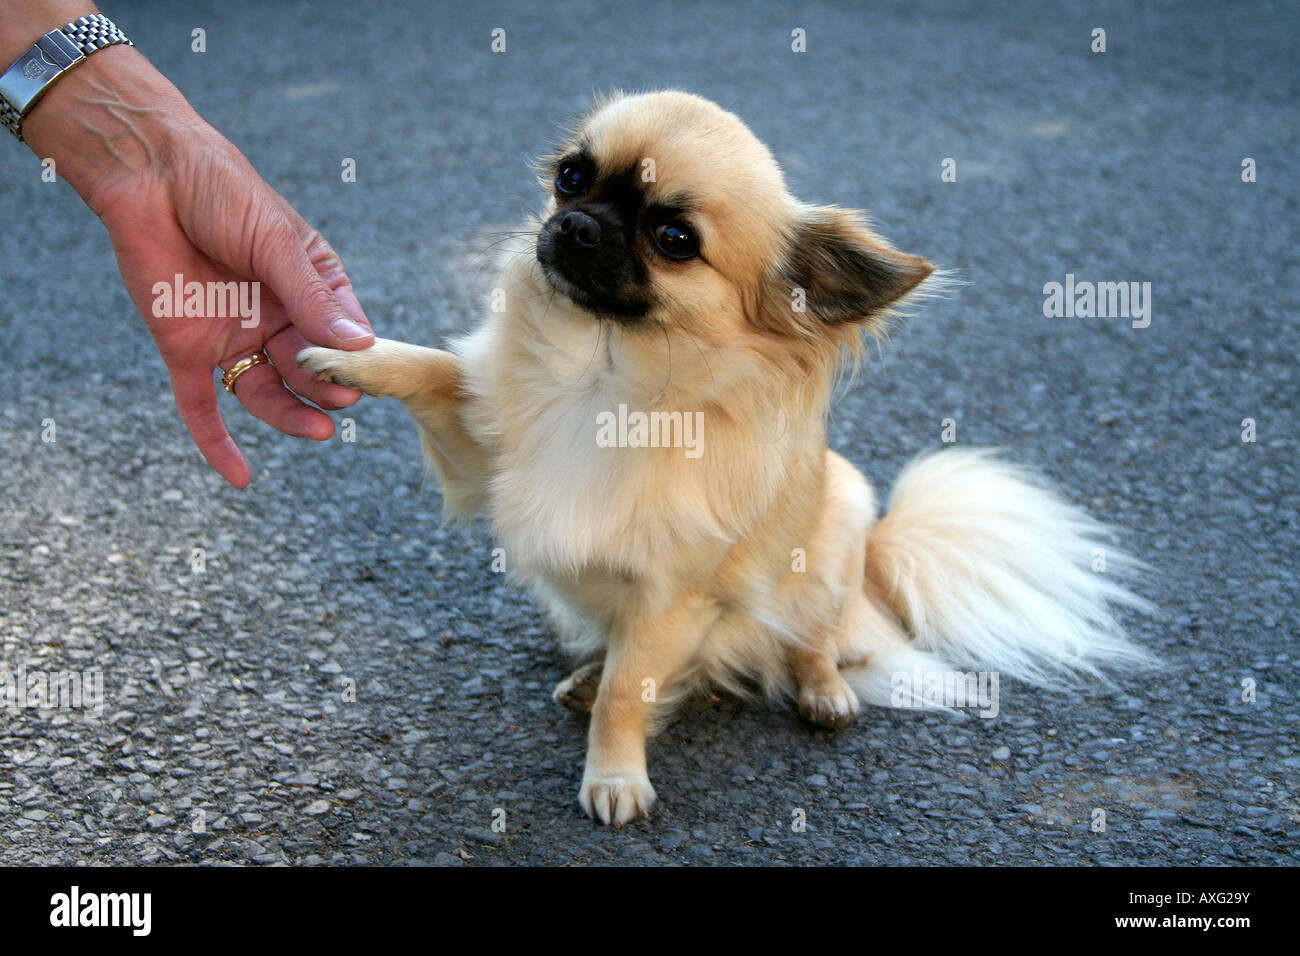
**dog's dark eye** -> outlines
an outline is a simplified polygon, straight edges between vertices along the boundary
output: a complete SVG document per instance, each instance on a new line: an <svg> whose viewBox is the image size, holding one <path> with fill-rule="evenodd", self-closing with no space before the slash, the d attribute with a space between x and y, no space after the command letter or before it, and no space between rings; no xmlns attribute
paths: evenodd
<svg viewBox="0 0 1300 956"><path fill-rule="evenodd" d="M699 243L694 233L682 223L667 223L657 227L654 232L656 244L663 253L673 259L683 260L695 257L699 252Z"/></svg>
<svg viewBox="0 0 1300 956"><path fill-rule="evenodd" d="M579 196L585 194L590 188L590 174L588 170L583 164L575 162L569 162L562 164L556 176L555 185L558 192L566 196Z"/></svg>

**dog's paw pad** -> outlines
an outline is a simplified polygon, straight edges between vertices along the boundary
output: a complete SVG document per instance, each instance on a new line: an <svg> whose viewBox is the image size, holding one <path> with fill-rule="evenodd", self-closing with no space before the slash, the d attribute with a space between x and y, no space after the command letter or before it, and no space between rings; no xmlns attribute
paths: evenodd
<svg viewBox="0 0 1300 956"><path fill-rule="evenodd" d="M656 794L647 776L643 773L619 773L590 774L585 776L579 795L579 801L588 816L601 822L619 827L639 816L647 816L650 808L656 800Z"/></svg>
<svg viewBox="0 0 1300 956"><path fill-rule="evenodd" d="M843 678L837 674L832 678L814 685L801 687L799 694L799 713L805 720L831 730L838 730L851 724L857 717L859 702L856 694Z"/></svg>
<svg viewBox="0 0 1300 956"><path fill-rule="evenodd" d="M576 714L583 715L589 714L597 696L603 667L600 661L579 668L557 684L553 692L553 699L562 706Z"/></svg>

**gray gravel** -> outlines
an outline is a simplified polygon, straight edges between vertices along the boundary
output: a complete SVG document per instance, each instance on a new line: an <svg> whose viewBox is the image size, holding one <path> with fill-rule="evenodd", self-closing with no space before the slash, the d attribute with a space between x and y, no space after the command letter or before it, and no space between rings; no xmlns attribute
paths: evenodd
<svg viewBox="0 0 1300 956"><path fill-rule="evenodd" d="M948 300L929 303L840 399L831 440L884 487L912 454L939 443L941 418L955 418L960 442L1005 445L1097 514L1128 528L1127 541L1159 570L1140 586L1168 615L1133 628L1173 666L1073 697L1005 685L997 720L874 711L836 736L808 728L794 714L728 698L692 701L650 747L659 810L621 833L591 825L576 806L585 729L548 699L566 668L535 608L490 570L492 543L482 527L439 528L437 491L422 484L417 439L398 405L369 401L335 416L355 418L357 442L317 445L281 436L222 403L255 472L251 491L236 493L204 466L175 414L162 365L118 281L106 236L67 187L42 184L36 159L12 142L0 148L0 323L6 347L0 386L0 665L103 671L104 711L0 711L0 862L408 863L457 865L507 863L1296 863L1300 841L1296 614L1296 251L1297 15L1290 5L1195 3L1044 10L1035 4L947 9L927 3L749 6L704 2L595 17L575 3L456 5L321 3L308 5L118 3L106 11L338 248L380 334L431 344L474 323L485 246L537 201L525 164L596 89L683 85L734 108L772 145L801 197L869 208L896 244L961 272L968 283ZM1082 279L1151 281L1155 317L1140 331L1121 319L1044 319L1041 286L1070 272ZM1108 53L1087 51L1092 27L1108 29ZM807 29L808 53L789 52L791 28ZM208 29L208 53L189 52L193 27ZM357 159L358 183L340 182L341 158ZM507 28L507 54L488 51L495 26ZM958 182L939 182L942 158L957 159ZM1245 156L1257 160L1258 182L1240 181ZM1239 439L1246 417L1257 421L1257 443ZM57 442L41 441L44 419L56 420Z"/></svg>

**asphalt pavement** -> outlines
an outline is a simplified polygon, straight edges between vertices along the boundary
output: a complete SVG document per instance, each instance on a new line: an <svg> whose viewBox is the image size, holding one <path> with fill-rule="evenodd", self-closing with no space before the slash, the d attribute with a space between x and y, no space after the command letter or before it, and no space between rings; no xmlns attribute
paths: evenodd
<svg viewBox="0 0 1300 956"><path fill-rule="evenodd" d="M473 325L489 283L485 249L540 201L529 164L597 91L678 86L737 111L772 148L801 198L868 209L891 241L959 273L965 284L920 309L838 399L830 441L884 490L911 455L940 445L945 418L962 444L997 445L1048 475L1155 567L1137 586L1166 613L1130 625L1170 666L1069 696L1004 683L997 718L873 710L836 735L808 727L793 713L726 696L690 702L649 749L660 804L651 818L618 831L591 824L577 806L586 728L549 699L567 667L535 606L494 571L485 526L440 527L438 491L423 480L416 433L397 403L368 400L333 416L354 421L356 441L316 444L272 432L223 395L222 408L255 473L251 488L236 492L205 466L176 415L164 367L119 281L107 235L66 184L42 183L39 161L17 142L0 142L0 672L99 671L103 709L0 708L0 863L771 864L1295 864L1300 855L1297 437L1297 23L1294 4L748 4L142 3L104 0L102 8L340 252L379 334L431 345ZM1075 281L1150 283L1150 325L1119 317L1046 317L1043 287ZM208 50L192 52L192 30L202 27ZM1091 52L1096 27L1106 30L1106 52ZM806 52L792 52L792 30L805 30Z"/></svg>

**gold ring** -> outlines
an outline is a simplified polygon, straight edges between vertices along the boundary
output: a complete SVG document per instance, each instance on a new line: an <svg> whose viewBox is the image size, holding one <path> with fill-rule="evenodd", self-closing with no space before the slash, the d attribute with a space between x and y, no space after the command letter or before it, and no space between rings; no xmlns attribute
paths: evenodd
<svg viewBox="0 0 1300 956"><path fill-rule="evenodd" d="M227 391L234 395L236 381L239 376L253 367L263 364L269 364L269 360L264 352L258 352L239 361L222 375L222 384Z"/></svg>

